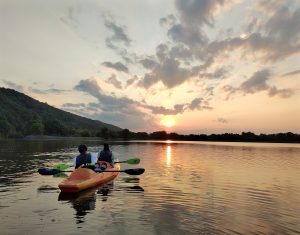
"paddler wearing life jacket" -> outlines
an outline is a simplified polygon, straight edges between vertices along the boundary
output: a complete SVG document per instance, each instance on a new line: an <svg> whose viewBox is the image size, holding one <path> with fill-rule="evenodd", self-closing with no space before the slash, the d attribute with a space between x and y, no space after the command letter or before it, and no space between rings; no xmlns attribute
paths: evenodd
<svg viewBox="0 0 300 235"><path fill-rule="evenodd" d="M101 150L98 154L97 159L98 157L98 161L105 161L110 163L111 167L114 167L114 156L112 152L109 148L109 145L106 143L104 143L103 150Z"/></svg>
<svg viewBox="0 0 300 235"><path fill-rule="evenodd" d="M97 162L97 157L95 154L94 157L91 153L87 153L87 146L84 144L82 144L78 146L78 150L80 154L73 159L73 166L75 166L75 170L76 169L82 165L84 164L95 163Z"/></svg>

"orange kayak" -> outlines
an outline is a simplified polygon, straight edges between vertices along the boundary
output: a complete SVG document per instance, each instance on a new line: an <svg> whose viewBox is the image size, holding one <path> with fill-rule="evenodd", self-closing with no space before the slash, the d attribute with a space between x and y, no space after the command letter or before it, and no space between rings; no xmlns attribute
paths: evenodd
<svg viewBox="0 0 300 235"><path fill-rule="evenodd" d="M119 172L102 172L98 173L90 169L86 168L79 168L73 171L68 178L61 182L58 186L62 192L77 192L90 188L104 184L113 180L119 175ZM120 169L120 164L116 164L112 168L108 162L106 170L114 170L119 171ZM97 162L101 165L102 162Z"/></svg>

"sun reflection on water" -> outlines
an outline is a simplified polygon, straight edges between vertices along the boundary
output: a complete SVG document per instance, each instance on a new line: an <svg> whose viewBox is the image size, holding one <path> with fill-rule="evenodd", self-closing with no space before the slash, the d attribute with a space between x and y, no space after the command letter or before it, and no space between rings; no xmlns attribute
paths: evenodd
<svg viewBox="0 0 300 235"><path fill-rule="evenodd" d="M170 166L171 162L171 147L169 144L167 147L167 155L166 162L167 166Z"/></svg>

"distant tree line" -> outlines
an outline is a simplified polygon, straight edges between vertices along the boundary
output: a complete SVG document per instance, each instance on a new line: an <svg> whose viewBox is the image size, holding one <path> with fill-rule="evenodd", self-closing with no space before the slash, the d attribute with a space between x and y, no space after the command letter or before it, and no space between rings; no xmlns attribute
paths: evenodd
<svg viewBox="0 0 300 235"><path fill-rule="evenodd" d="M186 135L174 133L168 133L165 131L161 131L153 132L149 134L145 132L139 132L135 133L125 129L123 132L123 137L129 139L152 140L165 140L200 141L216 141L239 142L271 142L294 143L300 143L300 134L296 134L289 132L285 133L267 134L261 134L257 135L251 132L243 132L240 134L231 133L217 134L190 134Z"/></svg>
<svg viewBox="0 0 300 235"><path fill-rule="evenodd" d="M57 120L48 120L44 122L40 119L35 119L30 121L25 124L24 132L16 133L15 127L4 121L6 120L0 119L0 138L22 137L28 135L40 135L63 136L86 137L98 137L106 139L144 140L171 140L194 141L217 141L240 142L279 142L300 143L300 135L289 132L285 133L267 134L261 134L257 135L251 132L243 132L240 134L233 133L215 134L190 134L186 135L174 133L168 133L165 131L157 131L149 134L146 132L132 132L128 129L124 129L120 131L115 131L104 127L92 129L77 129L68 127Z"/></svg>

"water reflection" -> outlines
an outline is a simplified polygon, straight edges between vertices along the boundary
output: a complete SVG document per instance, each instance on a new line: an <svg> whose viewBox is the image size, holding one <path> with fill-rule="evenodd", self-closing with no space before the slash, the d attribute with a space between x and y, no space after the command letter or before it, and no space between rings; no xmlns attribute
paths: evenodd
<svg viewBox="0 0 300 235"><path fill-rule="evenodd" d="M85 218L87 214L96 209L96 201L100 199L103 204L108 201L110 196L114 193L114 182L109 183L97 188L88 189L78 193L66 193L60 192L58 197L58 201L66 201L75 211L75 216L76 224L80 224L86 222ZM126 185L125 187L120 186L120 190L124 192L137 193L144 192L144 189L140 186L135 184L138 178L133 178L134 185L130 186ZM126 182L133 183L128 181Z"/></svg>
<svg viewBox="0 0 300 235"><path fill-rule="evenodd" d="M171 147L169 144L167 147L167 161L166 162L167 166L170 166L171 162Z"/></svg>
<svg viewBox="0 0 300 235"><path fill-rule="evenodd" d="M300 157L300 146L275 144L223 143L169 142L165 141L155 142L126 143L120 142L112 144L112 149L122 161L134 156L141 157L140 167L146 168L146 172L138 177L120 174L114 185L88 190L79 194L59 195L58 185L62 178L41 176L36 173L37 169L43 166L50 167L59 162L71 159L76 152L77 142L51 142L7 141L0 150L0 219L1 234L80 234L84 233L97 234L139 234L142 230L144 235L163 234L300 234ZM85 142L91 151L97 150L100 144L96 142ZM135 167L124 164L123 169Z"/></svg>

